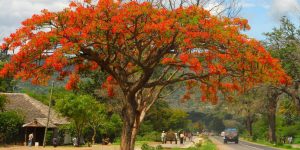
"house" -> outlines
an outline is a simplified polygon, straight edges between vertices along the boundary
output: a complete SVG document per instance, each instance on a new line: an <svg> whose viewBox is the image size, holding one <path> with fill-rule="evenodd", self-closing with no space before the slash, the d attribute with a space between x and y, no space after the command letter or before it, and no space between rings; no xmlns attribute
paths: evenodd
<svg viewBox="0 0 300 150"><path fill-rule="evenodd" d="M24 139L23 142L27 143L29 133L33 133L34 137L32 142L38 142L40 146L41 145L43 144L44 134L47 123L48 112L49 108L48 106L33 98L23 93L0 93L7 96L8 102L5 106L5 110L11 110L19 112L24 116L24 123L22 127L23 127L20 134L23 134ZM48 131L52 131L53 135L51 136L57 136L58 127L69 123L67 119L68 118L63 117L53 109L51 107L50 112L50 114L48 126ZM64 143L65 143L67 139L64 139Z"/></svg>

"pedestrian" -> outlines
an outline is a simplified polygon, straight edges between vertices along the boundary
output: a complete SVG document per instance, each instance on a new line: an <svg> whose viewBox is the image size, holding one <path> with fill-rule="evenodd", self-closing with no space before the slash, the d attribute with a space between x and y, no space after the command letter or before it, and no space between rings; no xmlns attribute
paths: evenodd
<svg viewBox="0 0 300 150"><path fill-rule="evenodd" d="M52 140L53 146L56 147L57 147L58 144L57 139L55 136Z"/></svg>
<svg viewBox="0 0 300 150"><path fill-rule="evenodd" d="M184 138L184 133L182 131L179 136L180 136L180 144L183 144Z"/></svg>
<svg viewBox="0 0 300 150"><path fill-rule="evenodd" d="M75 136L72 140L73 142L73 146L76 146L74 147L78 146L77 138Z"/></svg>
<svg viewBox="0 0 300 150"><path fill-rule="evenodd" d="M175 135L176 141L175 139L175 143L176 145L178 140L179 141L178 137L178 133L176 131Z"/></svg>
<svg viewBox="0 0 300 150"><path fill-rule="evenodd" d="M291 144L292 144L293 138L291 135L289 138L288 136L288 143Z"/></svg>
<svg viewBox="0 0 300 150"><path fill-rule="evenodd" d="M164 144L166 143L166 134L164 130L161 135L161 139L163 145Z"/></svg>
<svg viewBox="0 0 300 150"><path fill-rule="evenodd" d="M32 146L33 138L33 133L31 133L30 135L29 133L28 142L28 146L32 147L30 146Z"/></svg>
<svg viewBox="0 0 300 150"><path fill-rule="evenodd" d="M192 134L190 131L188 134L189 141L191 142L192 140L193 135Z"/></svg>

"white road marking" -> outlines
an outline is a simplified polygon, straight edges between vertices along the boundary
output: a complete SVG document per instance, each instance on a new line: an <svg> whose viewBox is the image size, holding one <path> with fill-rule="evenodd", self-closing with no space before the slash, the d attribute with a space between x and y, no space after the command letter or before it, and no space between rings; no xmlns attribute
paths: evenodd
<svg viewBox="0 0 300 150"><path fill-rule="evenodd" d="M265 150L260 148L259 148L252 146L250 146L245 144L241 144L240 142L240 145L242 145L252 148L259 150Z"/></svg>

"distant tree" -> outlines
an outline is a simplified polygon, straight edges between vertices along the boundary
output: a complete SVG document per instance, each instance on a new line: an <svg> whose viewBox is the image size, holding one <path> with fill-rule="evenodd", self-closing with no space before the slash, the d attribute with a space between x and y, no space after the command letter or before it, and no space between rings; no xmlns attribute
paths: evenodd
<svg viewBox="0 0 300 150"><path fill-rule="evenodd" d="M23 22L23 26L9 37L4 39L3 50L14 50L18 49L18 53L12 56L10 63L6 64L0 72L2 76L12 75L16 78L26 80L30 79L35 84L46 84L55 71L59 73L59 80L69 75L69 81L66 85L67 90L77 88L77 84L80 79L80 74L86 70L94 70L99 69L109 75L103 86L107 91L108 95L120 101L116 104L121 107L123 125L122 129L121 150L133 150L138 130L147 112L159 97L161 93L166 87L179 82L186 83L186 88L198 87L204 101L209 101L216 104L221 93L225 99L230 99L230 93L234 91L242 92L256 84L268 81L277 84L286 84L289 80L279 64L263 47L259 42L244 35L240 32L250 28L245 19L238 18L216 17L202 7L194 6L169 9L158 8L149 3L130 2L126 3L110 0L99 0L96 4L88 0L82 2L71 2L70 7L58 12L50 12L45 10L39 15L35 15ZM184 96L186 100L191 97L188 91Z"/></svg>
<svg viewBox="0 0 300 150"><path fill-rule="evenodd" d="M188 116L187 112L184 111L179 109L171 109L170 112L171 115L169 119L166 120L169 122L169 129L186 129L188 124L191 122L188 120Z"/></svg>
<svg viewBox="0 0 300 150"><path fill-rule="evenodd" d="M261 107L264 106L265 101L266 102L264 98L265 91L261 88L257 87L250 90L241 95L236 96L232 103L226 105L232 109L228 110L229 112L233 113L236 118L242 118L243 121L244 119L244 124L249 135L252 136L253 136L253 124L255 121L257 116L265 112L265 111L266 110Z"/></svg>
<svg viewBox="0 0 300 150"><path fill-rule="evenodd" d="M278 90L280 90L295 100L295 103L298 108L299 112L300 110L300 69L300 29L295 27L295 26L287 17L283 17L281 20L281 24L279 28L274 28L272 32L265 33L267 39L265 40L265 44L267 48L271 53L273 57L280 59L280 62L283 68L290 77L292 77L292 84L279 87Z"/></svg>
<svg viewBox="0 0 300 150"><path fill-rule="evenodd" d="M281 86L277 85L276 86L268 84L269 85L265 85L266 99L266 104L267 112L269 127L269 137L270 141L274 143L277 142L276 133L276 113L279 99L280 95L285 94L289 95L294 100L295 104L298 108L300 113L300 88L299 90L300 81L300 29L298 29L292 24L288 18L284 17L281 20L281 24L279 28L274 28L272 32L266 33L265 34L268 39L264 41L267 48L270 52L272 56L279 59L282 66L285 71L291 78L291 84L282 84Z"/></svg>

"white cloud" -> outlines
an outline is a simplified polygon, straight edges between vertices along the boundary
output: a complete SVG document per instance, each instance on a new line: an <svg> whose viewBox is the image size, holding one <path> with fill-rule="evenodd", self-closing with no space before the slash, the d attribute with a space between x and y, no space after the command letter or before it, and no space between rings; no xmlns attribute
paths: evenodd
<svg viewBox="0 0 300 150"><path fill-rule="evenodd" d="M27 18L31 17L34 14L38 14L43 9L47 9L50 11L56 11L61 10L66 7L68 6L68 4L69 0L0 0L0 40L1 42L3 38L7 36L21 26L21 22Z"/></svg>
<svg viewBox="0 0 300 150"><path fill-rule="evenodd" d="M225 4L216 0L212 0L210 1L204 5L204 7L205 9L210 11L210 13L214 15L218 15L222 12L223 12L225 8L224 4L225 6Z"/></svg>
<svg viewBox="0 0 300 150"><path fill-rule="evenodd" d="M243 8L254 7L257 5L255 3L247 1L242 1L240 2L242 7Z"/></svg>
<svg viewBox="0 0 300 150"><path fill-rule="evenodd" d="M277 20L283 16L286 16L293 15L300 12L300 5L298 0L273 0L272 3L272 5L270 7L270 14L273 18Z"/></svg>

